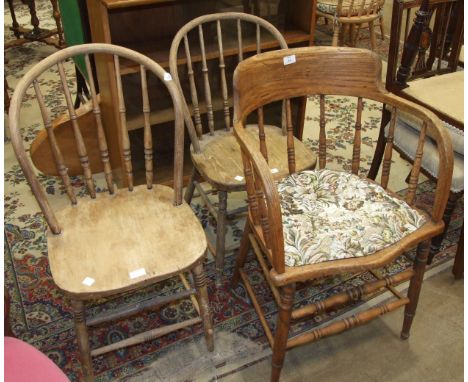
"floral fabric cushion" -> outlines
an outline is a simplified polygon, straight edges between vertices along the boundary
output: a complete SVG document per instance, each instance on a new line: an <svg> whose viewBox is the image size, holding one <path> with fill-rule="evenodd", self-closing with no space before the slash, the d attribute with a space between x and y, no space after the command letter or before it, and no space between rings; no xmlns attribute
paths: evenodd
<svg viewBox="0 0 468 382"><path fill-rule="evenodd" d="M425 223L425 217L404 202L390 195L381 187L355 175L343 172L323 169L303 172L291 175L281 181L278 186L281 202L283 230L285 250L285 265L290 266L299 266L340 259L360 257L372 254L395 243L420 227Z"/></svg>
<svg viewBox="0 0 468 382"><path fill-rule="evenodd" d="M369 0L365 0L364 5L361 10L361 1L357 1L343 0L342 5L341 12L341 16L354 16L358 15L360 10L362 13L366 14L369 7L375 5L375 2ZM334 15L337 10L338 0L319 0L317 3L317 9L323 13ZM379 1L378 6L379 8L383 5L384 1ZM352 6L351 13L349 10Z"/></svg>

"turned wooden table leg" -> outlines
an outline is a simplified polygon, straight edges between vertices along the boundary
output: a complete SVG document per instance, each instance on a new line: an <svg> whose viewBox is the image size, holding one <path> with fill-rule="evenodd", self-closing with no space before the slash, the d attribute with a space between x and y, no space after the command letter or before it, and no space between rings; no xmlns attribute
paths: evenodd
<svg viewBox="0 0 468 382"><path fill-rule="evenodd" d="M279 307L277 323L274 340L272 360L271 382L275 382L279 381L280 376L284 361L288 337L292 307L294 302L295 288L295 284L291 284L283 287L281 293L281 303Z"/></svg>
<svg viewBox="0 0 468 382"><path fill-rule="evenodd" d="M193 273L195 288L197 291L197 298L200 309L200 313L203 323L207 347L210 352L214 350L214 335L210 310L209 303L208 293L207 288L207 281L205 273L203 269L203 265L200 263L193 269Z"/></svg>
<svg viewBox="0 0 468 382"><path fill-rule="evenodd" d="M216 284L219 288L222 284L222 280L224 265L225 248L226 226L227 200L227 191L218 191L219 202L217 220L216 247Z"/></svg>
<svg viewBox="0 0 468 382"><path fill-rule="evenodd" d="M409 334L416 311L425 270L431 241L427 240L418 245L416 255L413 266L415 273L410 282L408 293L408 297L410 301L405 307L403 327L401 333L401 339L405 339L409 338Z"/></svg>
<svg viewBox="0 0 468 382"><path fill-rule="evenodd" d="M248 252L250 248L250 242L249 235L251 231L250 224L247 217L244 230L240 245L239 251L236 260L236 262L231 282L231 288L236 287L239 281L240 277L240 269L244 266Z"/></svg>
<svg viewBox="0 0 468 382"><path fill-rule="evenodd" d="M57 28L57 32L59 40L58 43L59 46L62 47L65 45L64 39L63 30L61 22L61 17L58 5L58 0L51 0L51 2L53 10L53 17L54 17Z"/></svg>
<svg viewBox="0 0 468 382"><path fill-rule="evenodd" d="M13 0L7 0L10 12L12 19L12 26L11 28L16 38L20 38L19 25L19 24L17 21L13 3Z"/></svg>
<svg viewBox="0 0 468 382"><path fill-rule="evenodd" d="M93 369L90 348L88 333L85 320L85 310L84 306L83 301L79 300L71 300L71 303L74 315L74 319L76 336L81 360L83 375L83 380L87 382L91 382L94 380L93 373Z"/></svg>

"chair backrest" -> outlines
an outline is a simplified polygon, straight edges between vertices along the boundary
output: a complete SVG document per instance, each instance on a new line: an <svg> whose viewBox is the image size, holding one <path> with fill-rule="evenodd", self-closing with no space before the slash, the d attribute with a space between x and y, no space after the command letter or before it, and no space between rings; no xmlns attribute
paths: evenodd
<svg viewBox="0 0 468 382"><path fill-rule="evenodd" d="M464 4L463 0L433 0L413 1L395 0L393 3L391 32L389 50L386 86L389 91L396 92L407 86L407 81L422 77L428 77L454 71L457 69L460 52L463 41L463 12ZM411 12L418 8L413 25L409 29Z"/></svg>
<svg viewBox="0 0 468 382"><path fill-rule="evenodd" d="M144 55L123 47L106 44L85 44L67 48L51 55L30 69L17 85L11 101L9 116L9 125L13 147L19 162L52 232L60 233L60 226L34 171L32 163L26 154L20 130L21 106L28 89L32 83L48 136L54 160L68 196L72 204L77 204L77 198L65 165L62 152L52 127L51 116L46 105L46 99L41 91L39 77L48 70L57 68L61 83L61 88L58 92L50 95L53 99L52 105L56 105L64 99L73 128L73 132L86 186L90 196L95 199L96 193L93 176L89 163L88 154L73 104L69 83L72 79L67 78L64 64L67 59L83 56L88 73L87 80L91 95L94 115L96 120L98 145L109 194L115 193L106 137L101 116L95 81L92 75L91 64L92 55L107 55L110 65L115 65L117 87L118 107L120 115L121 129L119 136L125 164L125 175L129 190L133 190L133 175L129 135L126 123L126 104L120 71L120 65L123 60L128 60L139 65L144 121L144 139L147 189L152 189L153 175L153 144L149 118L150 110L148 98L148 89L149 73L164 84L174 105L175 123L174 186L174 205L181 205L182 199L184 126L182 98L176 85L167 72L159 65ZM60 90L63 98L60 100Z"/></svg>
<svg viewBox="0 0 468 382"><path fill-rule="evenodd" d="M362 110L365 100L373 100L389 106L392 112L385 152L380 183L383 188L387 189L391 172L393 138L398 127L396 121L399 111L407 112L422 122L416 153L416 159L412 167L405 199L412 206L415 202L416 192L426 135L430 136L436 142L439 158L439 171L434 203L431 213L432 220L439 222L442 218L449 191L453 166L453 156L450 138L437 117L431 112L417 105L385 91L381 79L381 62L377 55L367 50L351 48L321 47L308 47L266 53L255 56L239 64L234 75L234 132L241 146L249 205L249 213L260 236L264 238L264 245L268 249L276 272L284 273L284 252L281 211L274 178L266 160L257 148L258 144L253 141L245 131L245 121L251 112L272 102L285 98L316 95L320 98L320 122L310 128L319 129L319 169L326 168L326 95L332 95L356 97L357 109L354 130L351 173L358 174L361 151ZM294 64L284 66L284 58L294 56ZM293 150L288 150L288 157L293 154Z"/></svg>
<svg viewBox="0 0 468 382"><path fill-rule="evenodd" d="M317 6L325 12L327 5L330 9L325 13L334 13L338 17L345 17L349 18L353 17L357 17L365 19L367 15L368 16L374 15L378 13L384 4L385 0L338 0L337 3L331 1L329 2L326 1L322 2ZM334 7L335 12L331 11Z"/></svg>
<svg viewBox="0 0 468 382"><path fill-rule="evenodd" d="M193 20L180 29L173 40L170 51L170 71L175 81L180 87L182 94L189 94L190 102L186 102L185 117L187 128L194 148L196 152L200 151L198 140L203 135L202 114L206 113L209 133L213 135L215 128L215 121L214 112L222 109L224 116L224 127L229 131L231 124L231 115L232 99L230 90L231 78L235 65L243 60L245 55L250 54L261 53L262 48L274 48L287 49L287 44L281 33L271 24L265 20L256 16L244 13L227 12L202 16ZM199 101L199 88L203 88L204 96L204 102ZM181 68L185 63L187 70L186 75ZM217 67L210 65L216 62L213 58L217 58ZM222 27L228 23L230 28ZM196 76L197 72L201 74L201 78ZM191 111L187 104L191 104ZM191 119L192 113L195 121Z"/></svg>

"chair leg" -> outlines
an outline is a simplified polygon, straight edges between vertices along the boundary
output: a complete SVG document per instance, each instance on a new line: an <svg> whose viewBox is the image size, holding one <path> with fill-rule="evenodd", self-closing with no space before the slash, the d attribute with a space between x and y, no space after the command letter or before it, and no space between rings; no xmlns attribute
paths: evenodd
<svg viewBox="0 0 468 382"><path fill-rule="evenodd" d="M360 32L362 25L361 23L360 23L356 25L355 31L353 36L352 45L354 47L356 47L359 37Z"/></svg>
<svg viewBox="0 0 468 382"><path fill-rule="evenodd" d="M206 276L204 272L202 262L201 264L196 265L193 271L194 282L197 293L197 298L200 309L200 313L203 323L204 330L206 343L208 351L212 352L214 348L213 329L211 315L210 311L208 294L207 287Z"/></svg>
<svg viewBox="0 0 468 382"><path fill-rule="evenodd" d="M289 331L291 312L292 314L292 308L294 301L294 296L296 287L294 283L283 287L281 291L281 303L279 307L277 323L273 347L272 363L271 382L275 382L279 381L280 376L284 361Z"/></svg>
<svg viewBox="0 0 468 382"><path fill-rule="evenodd" d="M435 255L439 252L442 242L446 235L451 219L452 214L456 206L457 200L462 196L459 194L455 194L451 192L448 199L446 207L444 213L443 220L445 225L444 227L444 231L440 234L432 239L431 244L431 249L430 254L428 260L428 264L431 264Z"/></svg>
<svg viewBox="0 0 468 382"><path fill-rule="evenodd" d="M405 339L409 338L409 334L413 320L415 315L426 266L427 258L429 253L430 241L426 240L418 245L414 264L413 266L415 273L410 282L408 293L408 297L410 301L405 307L403 327L401 333L401 339L405 340Z"/></svg>
<svg viewBox="0 0 468 382"><path fill-rule="evenodd" d="M333 30L332 46L338 46L339 37L341 26L339 23L334 23Z"/></svg>
<svg viewBox="0 0 468 382"><path fill-rule="evenodd" d="M236 262L231 282L231 288L235 288L240 280L240 269L244 266L248 252L250 248L250 244L249 235L251 231L250 223L247 217L244 230L242 238L240 244L239 252L236 259Z"/></svg>
<svg viewBox="0 0 468 382"><path fill-rule="evenodd" d="M376 179L383 157L385 149L385 136L384 131L385 127L391 118L391 113L385 107L385 105L383 105L382 117L381 124L375 150L374 155L370 169L369 168L368 178L374 180Z"/></svg>
<svg viewBox="0 0 468 382"><path fill-rule="evenodd" d="M85 320L85 310L83 302L84 301L71 299L71 305L73 310L76 336L81 360L83 375L83 380L86 382L91 382L94 380L92 363L88 333Z"/></svg>
<svg viewBox="0 0 468 382"><path fill-rule="evenodd" d="M227 200L227 191L218 191L219 202L217 220L216 250L216 284L219 288L222 284L222 278L224 266L225 245L226 227Z"/></svg>
<svg viewBox="0 0 468 382"><path fill-rule="evenodd" d="M459 238L457 250L454 263L452 270L453 276L454 274L455 279L460 279L463 277L464 269L464 223L461 228L461 230Z"/></svg>
<svg viewBox="0 0 468 382"><path fill-rule="evenodd" d="M381 40L383 41L385 40L384 29L383 19L383 15L381 14L379 17L379 23L381 36Z"/></svg>
<svg viewBox="0 0 468 382"><path fill-rule="evenodd" d="M198 173L195 167L193 167L192 171L187 188L184 195L184 199L189 206L192 200L195 188L195 183L194 183L198 176Z"/></svg>
<svg viewBox="0 0 468 382"><path fill-rule="evenodd" d="M375 33L374 22L372 21L371 20L368 24L369 27L370 37L371 50L374 51L376 48L376 37Z"/></svg>

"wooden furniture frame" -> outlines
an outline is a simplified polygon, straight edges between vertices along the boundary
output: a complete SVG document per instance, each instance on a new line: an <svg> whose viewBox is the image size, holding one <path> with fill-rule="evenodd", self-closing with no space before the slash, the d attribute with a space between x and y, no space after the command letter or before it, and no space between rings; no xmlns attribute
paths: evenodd
<svg viewBox="0 0 468 382"><path fill-rule="evenodd" d="M12 98L9 117L12 144L19 162L48 224L48 258L54 282L70 299L74 315L75 327L85 381L93 380L92 362L91 357L156 338L177 330L202 322L208 349L213 350L213 334L203 262L206 252L206 238L200 223L189 207L182 200L182 175L184 128L182 99L176 84L168 78L164 69L146 56L126 48L105 44L83 44L56 52L32 68L19 82ZM36 175L25 151L19 125L22 100L31 84L33 85L59 173L72 205L54 212ZM115 343L91 350L86 327L122 318L184 298L189 296L201 316L142 333ZM92 54L107 57L115 66L121 130L119 134L125 160L125 174L129 190L119 190L114 186L113 175L109 161L108 147L90 64ZM63 154L57 142L38 79L43 72L57 64L83 171L84 182L91 198L78 198L63 161ZM154 78L162 83L174 104L175 124L174 182L172 187L153 185L152 138L149 122L148 82ZM108 192L97 193L87 151L73 105L63 65L64 60L84 55L89 76L88 83L91 94L94 114L98 128L96 132ZM123 58L139 64L145 128L146 185L133 187L132 158L126 125L126 104L121 80L120 63ZM135 306L121 306L118 310L93 317L86 317L84 302L135 290L175 276L180 277L186 289L173 295L155 297ZM183 276L186 271L193 273L194 287Z"/></svg>
<svg viewBox="0 0 468 382"><path fill-rule="evenodd" d="M200 0L196 2L189 0L168 1L164 0L87 0L92 42L99 42L110 43L125 46L142 53L160 63L163 67L168 68L168 53L170 45L176 32L188 21L201 15L215 12L221 1ZM123 168L124 162L116 134L119 129L119 113L113 106L117 104L116 87L112 65L98 59L96 63L98 82L107 84L100 92L101 107L104 127L109 137L109 152L113 169ZM287 1L280 0L280 6L285 12L286 23L283 31L287 43L297 43L310 44L314 37L315 0L299 0ZM153 126L162 126L166 123L171 123L174 115L162 107L160 110L154 110L150 116L150 121ZM138 71L137 67L122 62L122 74L126 76ZM217 47L207 47L207 61L218 59ZM138 119L128 125L133 129L141 129L143 125L142 120ZM238 4L243 5L246 11L252 10L249 2L239 0ZM183 57L178 64L186 64ZM168 164L171 160L170 153L168 149ZM140 22L150 18L152 22ZM188 179L190 172L188 167L186 174ZM170 141L165 146L170 147ZM125 178L120 176L124 183ZM172 181L169 177L166 181Z"/></svg>
<svg viewBox="0 0 468 382"><path fill-rule="evenodd" d="M63 30L61 23L59 7L58 6L58 0L50 0L53 8L53 17L56 23L57 28L50 30L41 29L39 26L40 22L37 16L35 6L35 0L22 0L22 2L28 6L31 16L31 21L32 29L20 26L16 18L13 0L7 0L8 5L12 19L12 26L11 28L16 38L15 40L6 43L4 49L7 49L11 47L18 46L31 41L40 41L50 45L52 45L60 49L65 46Z"/></svg>
<svg viewBox="0 0 468 382"><path fill-rule="evenodd" d="M400 307L406 306L401 338L407 339L415 313L429 250L430 239L443 230L443 212L447 201L453 166L453 156L450 138L437 117L428 110L385 91L381 82L381 62L377 55L367 50L351 48L311 47L285 50L261 54L239 63L234 76L234 106L235 114L234 133L241 147L249 204L249 215L241 245L232 282L234 287L241 278L256 310L273 351L271 381L278 381L283 363L286 350L355 327ZM352 159L352 173L358 174L360 158L361 132L361 114L365 98L390 105L392 112L392 123L385 150L384 169L380 184L386 190L391 176L392 150L392 140L396 116L401 111L414 115L422 122L417 158L412 167L409 186L404 199L411 207L415 205L418 179L426 134L437 142L440 165L434 203L431 211L423 212L427 218L426 223L396 243L367 256L336 260L295 267L286 266L280 198L274 176L270 170L270 165L245 130L246 118L255 110L279 99L305 95L320 95L319 152L319 166L322 170L326 164L326 131L325 106L326 95L357 97L357 107ZM288 339L290 320L302 319L333 307L357 300L382 288L388 288L398 299L322 327ZM298 309L293 309L296 284L337 274L370 271L379 279ZM275 333L269 327L243 267L250 247L252 247L278 306L278 315ZM377 269L391 262L398 256L416 246L417 250L414 267L394 276L383 278ZM293 144L289 139L287 150L291 174L295 173ZM392 286L406 280L411 280L407 296L395 290ZM292 65L284 66L283 58L294 54L297 61Z"/></svg>
<svg viewBox="0 0 468 382"><path fill-rule="evenodd" d="M232 99L230 95L229 76L233 72L233 67L226 68L225 59L236 53L239 63L250 53L260 53L262 49L278 47L282 49L288 48L285 39L275 27L263 19L250 14L230 12L201 16L191 21L178 31L173 41L170 52L170 68L173 78L190 101L186 103L185 121L191 140L191 157L194 169L185 194L185 200L189 205L196 189L210 212L217 222L216 248L208 245L216 259L217 284L221 285L224 266L226 226L226 220L247 209L243 207L234 211L227 211L228 192L245 190L245 183L241 176L242 166L240 151L231 130L231 115ZM250 129L259 136L262 147L266 145L265 136L271 137L270 145L280 148L270 150L270 159L277 164L277 172L286 173L288 164L276 154L280 152L287 132L286 125L281 128L264 124L263 108L258 113L258 125L250 125ZM207 64L206 41L203 31L215 26L218 47L219 68L214 68L210 71ZM295 139L300 152L298 166L303 169L315 166L315 157L302 142ZM235 48L223 49L223 42L226 38L222 31L226 21L235 22L237 39ZM218 194L219 203L216 208L200 184L200 180L207 181ZM189 80L182 84L179 74L183 69L178 65L181 61L179 50L184 50ZM223 117L222 122L223 128L215 131L214 103L222 105ZM220 72L220 88L221 100L217 101L212 95L217 81L210 80L215 72ZM198 51L198 45L189 42L190 33L198 33L200 54L193 54L194 50ZM202 86L196 79L195 63L201 61ZM247 27L255 27L255 38L252 42L245 35ZM208 133L203 129L201 109L207 111ZM290 117L291 109L289 101L282 105ZM204 91L204 101L198 100L201 86Z"/></svg>
<svg viewBox="0 0 468 382"><path fill-rule="evenodd" d="M457 70L460 51L463 41L463 9L464 5L462 0L437 0L409 1L397 0L393 2L392 22L386 83L387 90L430 109L442 120L459 129L464 131L464 125L450 115L435 109L418 99L405 93L409 81L453 72ZM463 191L454 192L451 190L444 216L445 227L443 233L433 239L428 264L432 262L433 257L439 251L442 241L445 236L454 210L457 202L463 195ZM384 155L385 137L384 130L391 118L388 108L383 108L382 122L374 158L368 175L372 180L376 177ZM420 5L413 24L409 30L410 11ZM408 162L413 160L395 144L395 148ZM434 176L422 166L421 171L432 180ZM401 37L405 38L400 62ZM433 31L430 26L432 19L434 23ZM460 236L459 246L464 244Z"/></svg>
<svg viewBox="0 0 468 382"><path fill-rule="evenodd" d="M359 32L363 24L368 24L370 35L371 50L376 49L376 40L374 24L378 19L380 23L381 35L383 40L383 29L382 18L380 12L385 0L360 0L354 1L342 0L338 0L334 13L327 13L317 9L317 16L322 17L331 22L333 26L333 31L332 46L343 45L346 34L349 33L350 46L355 46L358 38Z"/></svg>

